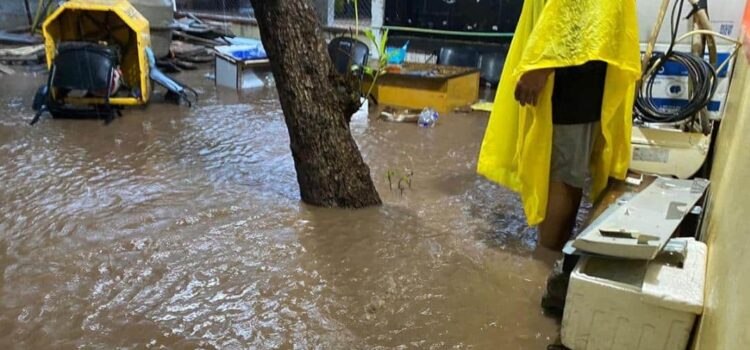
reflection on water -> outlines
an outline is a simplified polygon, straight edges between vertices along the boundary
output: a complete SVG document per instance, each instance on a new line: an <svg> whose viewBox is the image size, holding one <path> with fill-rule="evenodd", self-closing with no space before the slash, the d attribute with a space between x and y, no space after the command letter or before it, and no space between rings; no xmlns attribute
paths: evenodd
<svg viewBox="0 0 750 350"><path fill-rule="evenodd" d="M474 175L476 156L487 118L480 115L445 116L434 130L373 119L356 121L353 131L385 202L382 207L356 211L314 208L300 203L285 125L274 90L262 90L238 96L234 91L217 91L198 71L182 78L203 92L203 99L192 109L155 102L145 110L131 109L107 127L94 120L45 120L29 128L31 95L43 77L0 77L0 204L0 269L0 348L292 348L296 349L421 348L540 349L557 333L555 323L541 315L538 305L547 269L529 256L536 234L526 227L516 197ZM385 173L409 168L414 172L412 190L390 192Z"/></svg>

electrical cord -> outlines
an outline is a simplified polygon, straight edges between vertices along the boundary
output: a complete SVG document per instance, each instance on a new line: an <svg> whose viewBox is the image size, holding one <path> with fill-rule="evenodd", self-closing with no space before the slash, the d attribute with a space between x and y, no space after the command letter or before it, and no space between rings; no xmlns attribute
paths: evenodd
<svg viewBox="0 0 750 350"><path fill-rule="evenodd" d="M642 79L643 83L637 94L635 104L637 115L642 121L649 123L674 123L681 122L694 117L709 104L718 86L717 69L701 57L692 54L673 51L678 40L677 36L682 10L685 0L675 0L670 17L671 31L671 41L668 50L664 53L656 53L648 60L646 71ZM672 110L663 110L657 107L654 103L653 91L657 73L661 71L668 62L675 62L686 68L691 88L690 95L686 104ZM696 31L691 34L708 34L701 31Z"/></svg>

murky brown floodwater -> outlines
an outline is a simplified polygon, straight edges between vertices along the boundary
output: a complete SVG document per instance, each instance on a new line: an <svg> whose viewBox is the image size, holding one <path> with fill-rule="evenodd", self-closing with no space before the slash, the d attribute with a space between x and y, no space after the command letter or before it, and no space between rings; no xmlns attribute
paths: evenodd
<svg viewBox="0 0 750 350"><path fill-rule="evenodd" d="M458 349L541 349L556 337L556 326L538 307L548 268L531 258L535 233L526 227L515 196L475 176L475 161L487 117L479 115L443 116L437 128L427 130L406 124L355 121L353 128L385 203L382 207L357 211L322 209L301 205L281 111L273 88L239 96L233 91L216 91L201 71L180 76L203 91L203 100L192 109L154 102L147 110L131 110L108 126L93 120L45 120L29 128L31 96L43 77L18 75L0 78L0 263L0 348L201 348L366 349L391 348ZM389 191L385 172L406 168L414 170L413 188L402 195Z"/></svg>

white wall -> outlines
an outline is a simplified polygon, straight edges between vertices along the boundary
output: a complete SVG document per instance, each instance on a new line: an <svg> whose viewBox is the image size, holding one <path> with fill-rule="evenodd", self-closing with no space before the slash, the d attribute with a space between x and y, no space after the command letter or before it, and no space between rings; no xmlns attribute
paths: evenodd
<svg viewBox="0 0 750 350"><path fill-rule="evenodd" d="M708 0L708 12L715 31L720 31L733 37L738 37L741 30L740 25L746 2L745 0ZM657 19L662 0L637 0L639 22L640 38L640 42L646 42ZM669 9L667 12L664 23L660 32L659 42L665 43L669 42L671 5L680 0L671 0ZM685 6L683 10L683 19L680 24L680 33L685 33L689 27L689 20L683 20L692 9L689 1L685 0Z"/></svg>
<svg viewBox="0 0 750 350"><path fill-rule="evenodd" d="M695 350L722 350L747 349L750 345L750 276L750 229L748 225L750 214L750 195L748 191L750 184L750 158L747 153L750 148L750 140L747 136L750 131L750 63L744 55L739 55L724 118L719 131L715 149L715 155L711 178L711 185L703 230L709 247L704 310L695 343Z"/></svg>

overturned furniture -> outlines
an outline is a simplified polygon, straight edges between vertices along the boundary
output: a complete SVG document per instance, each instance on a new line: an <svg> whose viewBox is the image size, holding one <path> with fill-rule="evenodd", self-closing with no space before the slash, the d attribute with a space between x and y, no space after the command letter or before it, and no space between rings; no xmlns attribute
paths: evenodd
<svg viewBox="0 0 750 350"><path fill-rule="evenodd" d="M127 0L98 0L94 1L72 0L64 4L45 20L43 28L49 73L47 84L39 89L34 104L37 113L32 124L46 111L56 117L99 117L110 120L118 110L124 106L145 105L149 100L152 88L149 78L149 65L146 50L150 45L149 23Z"/></svg>

